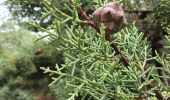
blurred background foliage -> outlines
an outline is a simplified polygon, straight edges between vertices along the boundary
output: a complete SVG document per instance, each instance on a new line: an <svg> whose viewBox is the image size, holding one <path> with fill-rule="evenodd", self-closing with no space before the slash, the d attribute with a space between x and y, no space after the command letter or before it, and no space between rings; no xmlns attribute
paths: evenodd
<svg viewBox="0 0 170 100"><path fill-rule="evenodd" d="M12 98L16 100L33 100L33 98L41 98L35 96L40 92L44 93L45 96L48 91L49 91L48 85L50 81L50 78L49 78L43 74L43 73L40 69L40 67L44 66L48 67L49 66L54 69L56 62L58 62L58 64L62 63L62 57L61 53L57 52L50 42L49 44L45 41L41 40L37 41L34 41L39 38L36 34L21 27L17 27L16 23L10 21L10 22L5 23L0 26L0 79L0 99L3 100L7 100Z"/></svg>

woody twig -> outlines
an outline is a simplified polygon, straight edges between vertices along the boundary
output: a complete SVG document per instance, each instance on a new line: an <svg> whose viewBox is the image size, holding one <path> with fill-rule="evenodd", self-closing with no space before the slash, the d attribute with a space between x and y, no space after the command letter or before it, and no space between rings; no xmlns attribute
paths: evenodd
<svg viewBox="0 0 170 100"><path fill-rule="evenodd" d="M128 69L129 65L128 61L123 55L117 46L113 42L112 38L112 34L121 30L126 24L126 19L124 17L124 13L123 15L124 11L123 10L118 3L113 4L109 3L110 4L105 5L105 7L103 8L98 8L93 14L94 20L96 21L94 21L88 17L86 13L85 13L81 7L78 7L77 9L83 18L87 21L88 21L88 25L92 27L99 33L100 33L100 30L98 26L99 23L103 23L105 27L106 36L106 40L110 42L110 46L115 50L117 56L118 54L120 60L127 69ZM159 91L156 90L154 91L158 100L163 100L163 96L162 95ZM119 12L117 16L113 16L111 15L116 13L113 12L108 10L114 9L114 8L119 9L120 12ZM144 82L147 80L146 75L143 75L141 79L143 83ZM149 84L148 87L148 89L154 88L154 85L153 84ZM114 29L113 23L116 23L119 27L116 28L118 29ZM106 11L109 11L107 12L102 13L103 10L104 12L104 8L105 8ZM69 0L71 4L72 2L73 4L72 0ZM115 19L111 18L114 17ZM111 8L106 8L109 7Z"/></svg>

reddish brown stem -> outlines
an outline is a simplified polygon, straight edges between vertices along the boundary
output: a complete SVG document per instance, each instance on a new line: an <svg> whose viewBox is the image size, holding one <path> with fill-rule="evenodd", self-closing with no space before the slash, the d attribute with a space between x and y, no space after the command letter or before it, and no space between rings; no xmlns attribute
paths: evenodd
<svg viewBox="0 0 170 100"><path fill-rule="evenodd" d="M93 21L91 19L89 22L88 20L88 25L89 25L95 29L99 34L100 32L99 28L95 26Z"/></svg>
<svg viewBox="0 0 170 100"><path fill-rule="evenodd" d="M78 10L82 17L88 21L92 21L91 20L87 15L82 9L81 7L78 7Z"/></svg>
<svg viewBox="0 0 170 100"><path fill-rule="evenodd" d="M89 25L95 29L98 33L100 33L100 29L94 25L93 19L92 21L82 9L81 7L78 7L78 10L82 17L87 21L88 21L88 25ZM120 56L120 60L127 69L128 69L129 64L127 60L122 54L120 50L118 48L114 43L109 44L111 45L111 47L115 50L116 54ZM112 42L112 36L109 31L105 30L106 32L106 39L107 41ZM154 93L155 93L158 100L163 100L163 96L162 95L159 91L155 90ZM141 80L144 82L146 81L146 75L143 75ZM150 89L154 87L153 84L149 84L148 87ZM72 2L73 1L69 0L70 2L71 4Z"/></svg>
<svg viewBox="0 0 170 100"><path fill-rule="evenodd" d="M116 55L119 55L120 59L120 60L127 69L128 69L129 64L127 60L121 53L118 49L116 45L113 43L110 44L113 49L114 47L115 52L116 50Z"/></svg>
<svg viewBox="0 0 170 100"><path fill-rule="evenodd" d="M93 20L91 20L83 10L81 7L78 7L77 9L78 11L85 20L89 22L87 24L94 28L99 34L100 32L99 28L95 26ZM72 3L72 0L69 0L70 3Z"/></svg>
<svg viewBox="0 0 170 100"><path fill-rule="evenodd" d="M106 35L106 37L105 37L107 41L109 41L111 44L110 45L115 51L117 56L118 54L120 58L120 60L127 69L128 69L129 64L127 60L122 54L120 50L118 48L114 43L111 43L112 41L112 30L108 29L105 29Z"/></svg>
<svg viewBox="0 0 170 100"><path fill-rule="evenodd" d="M81 7L78 7L78 10L81 15L84 19L88 21L88 25L89 25L95 29L99 34L100 32L99 28L94 25L94 23L87 15L82 9ZM120 55L120 59L125 67L128 68L129 65L127 60L126 59L121 53L117 47L113 42L112 44L110 44L113 49L115 50L117 55ZM110 42L111 42L111 40L107 40ZM72 3L72 1L70 0L69 1Z"/></svg>
<svg viewBox="0 0 170 100"><path fill-rule="evenodd" d="M82 9L81 7L77 7L79 8L77 9L83 18L84 18L88 21L92 21L91 20L87 15ZM70 3L72 3L72 0L69 0Z"/></svg>

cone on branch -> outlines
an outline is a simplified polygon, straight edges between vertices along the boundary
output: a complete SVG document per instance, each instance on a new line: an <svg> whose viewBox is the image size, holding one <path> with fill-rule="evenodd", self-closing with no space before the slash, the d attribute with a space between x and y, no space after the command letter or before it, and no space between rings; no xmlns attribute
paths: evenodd
<svg viewBox="0 0 170 100"><path fill-rule="evenodd" d="M102 7L100 7L94 11L93 16L94 23L97 27L101 27L99 26L103 23L104 26L106 30L108 30L113 33L115 33L119 31L128 24L127 23L124 13L124 12L119 3L114 2L110 2L112 3L109 3L105 5Z"/></svg>

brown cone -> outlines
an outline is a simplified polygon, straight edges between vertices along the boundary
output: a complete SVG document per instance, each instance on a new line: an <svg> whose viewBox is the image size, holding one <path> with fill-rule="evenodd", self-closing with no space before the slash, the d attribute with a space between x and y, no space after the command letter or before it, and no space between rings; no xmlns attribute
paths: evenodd
<svg viewBox="0 0 170 100"><path fill-rule="evenodd" d="M124 15L124 11L123 10L119 4L114 2L110 2L112 3L109 3L102 7L100 7L94 11L93 15L93 19L96 26L99 27L100 27L100 24L103 23L105 28L111 30L112 30L113 33L120 31L123 27L127 25L127 23L126 19Z"/></svg>

